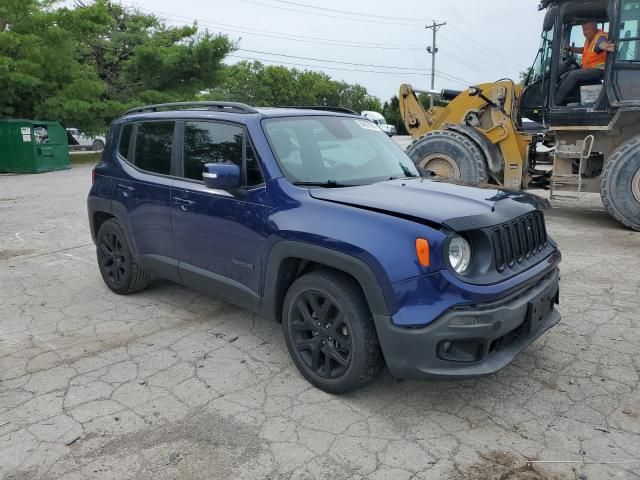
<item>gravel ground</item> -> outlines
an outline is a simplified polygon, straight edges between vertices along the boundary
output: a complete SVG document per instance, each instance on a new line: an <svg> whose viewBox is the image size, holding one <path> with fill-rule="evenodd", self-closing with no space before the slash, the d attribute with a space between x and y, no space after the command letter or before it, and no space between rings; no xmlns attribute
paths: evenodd
<svg viewBox="0 0 640 480"><path fill-rule="evenodd" d="M623 229L605 213L595 195L576 205L568 200L557 204L548 215L549 229L563 250L561 297L562 322L497 375L479 380L455 382L399 382L385 374L365 390L335 398L310 387L290 364L278 325L218 300L160 280L140 294L120 298L109 291L100 278L87 225L85 198L90 182L90 166L78 166L66 171L29 176L0 175L0 478L139 479L425 479L640 479L640 261L640 234ZM527 463L531 460L560 461L564 463Z"/></svg>

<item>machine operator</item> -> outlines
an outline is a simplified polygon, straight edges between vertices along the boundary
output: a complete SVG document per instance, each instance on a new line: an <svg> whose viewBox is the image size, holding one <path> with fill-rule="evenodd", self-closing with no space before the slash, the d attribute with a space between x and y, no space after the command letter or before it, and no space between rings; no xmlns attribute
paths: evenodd
<svg viewBox="0 0 640 480"><path fill-rule="evenodd" d="M556 97L555 101L556 105L563 105L567 96L578 84L585 82L601 81L604 77L604 71L607 54L615 50L615 43L609 41L606 33L602 30L598 29L596 22L589 21L582 24L583 33L585 37L585 42L584 47L567 47L573 53L582 54L582 68L578 70L570 71L562 81L556 93Z"/></svg>

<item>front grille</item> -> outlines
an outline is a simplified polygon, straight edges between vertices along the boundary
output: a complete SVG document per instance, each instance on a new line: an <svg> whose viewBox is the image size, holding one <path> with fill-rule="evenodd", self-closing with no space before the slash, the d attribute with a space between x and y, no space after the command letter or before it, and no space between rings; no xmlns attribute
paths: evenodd
<svg viewBox="0 0 640 480"><path fill-rule="evenodd" d="M500 272L504 271L507 267L513 267L516 263L520 263L541 251L547 246L548 240L543 213L538 211L493 228L491 234L495 262L497 270Z"/></svg>

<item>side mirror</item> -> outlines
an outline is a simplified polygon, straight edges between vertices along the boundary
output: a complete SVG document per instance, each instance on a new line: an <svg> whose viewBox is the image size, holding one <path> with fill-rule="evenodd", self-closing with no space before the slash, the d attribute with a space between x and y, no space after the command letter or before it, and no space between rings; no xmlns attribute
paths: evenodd
<svg viewBox="0 0 640 480"><path fill-rule="evenodd" d="M204 183L207 188L218 190L232 190L240 188L242 183L241 176L241 172L239 166L231 162L226 162L222 163L208 163L203 165L203 177Z"/></svg>

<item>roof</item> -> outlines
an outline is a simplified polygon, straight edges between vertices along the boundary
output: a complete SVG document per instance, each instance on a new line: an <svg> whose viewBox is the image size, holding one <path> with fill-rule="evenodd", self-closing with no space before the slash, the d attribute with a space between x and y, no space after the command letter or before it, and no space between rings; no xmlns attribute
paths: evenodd
<svg viewBox="0 0 640 480"><path fill-rule="evenodd" d="M224 120L245 122L251 118L278 118L296 116L334 116L359 117L356 113L351 114L324 110L316 110L309 108L263 107L265 108L256 108L253 113L249 112L234 112L222 110L212 110L200 108L156 111L138 111L126 114L119 120L150 119L224 119Z"/></svg>
<svg viewBox="0 0 640 480"><path fill-rule="evenodd" d="M568 3L571 1L578 3L578 0L540 0L539 9L540 10L546 9L550 6L558 5L564 3Z"/></svg>

